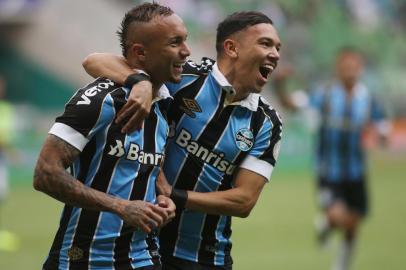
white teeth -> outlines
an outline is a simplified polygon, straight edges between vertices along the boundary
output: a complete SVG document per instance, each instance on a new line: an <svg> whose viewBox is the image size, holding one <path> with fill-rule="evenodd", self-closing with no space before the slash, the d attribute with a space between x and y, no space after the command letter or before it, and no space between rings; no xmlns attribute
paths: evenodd
<svg viewBox="0 0 406 270"><path fill-rule="evenodd" d="M270 73L274 70L274 67L270 64L265 64L260 66L260 70L259 70L261 74L262 77L267 78Z"/></svg>

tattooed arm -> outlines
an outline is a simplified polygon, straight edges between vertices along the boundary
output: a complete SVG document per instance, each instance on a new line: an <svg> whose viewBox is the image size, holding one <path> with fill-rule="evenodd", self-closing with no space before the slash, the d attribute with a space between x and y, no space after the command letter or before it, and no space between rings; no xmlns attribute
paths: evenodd
<svg viewBox="0 0 406 270"><path fill-rule="evenodd" d="M58 200L67 204L82 208L99 211L107 211L115 213L121 217L124 221L130 225L138 227L146 232L150 232L152 228L160 226L168 220L168 212L162 207L143 201L131 201L118 198L86 186L67 172L66 168L77 158L80 153L77 149L58 137L50 134L47 138L40 153L35 170L33 186L36 190L41 191Z"/></svg>

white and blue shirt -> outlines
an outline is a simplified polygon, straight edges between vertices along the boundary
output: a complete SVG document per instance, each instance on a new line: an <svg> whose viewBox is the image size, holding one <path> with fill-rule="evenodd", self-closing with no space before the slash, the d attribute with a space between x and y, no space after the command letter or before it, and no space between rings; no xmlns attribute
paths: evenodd
<svg viewBox="0 0 406 270"><path fill-rule="evenodd" d="M122 126L118 125L114 122L116 114L125 103L129 94L129 90L107 79L100 78L92 83L77 91L66 105L64 113L57 118L49 133L55 135L78 149L81 153L70 168L72 175L87 186L115 197L130 200L142 200L154 203L156 198L155 182L164 158L164 151L169 128L166 118L166 111L171 99L163 89L159 92L160 100L153 103L150 115L145 121L144 128L129 135L121 133ZM44 266L45 270L58 269L133 269L148 265L159 264L158 245L156 235L148 235L124 223L120 217L113 213L96 211L65 205L61 218L59 228Z"/></svg>
<svg viewBox="0 0 406 270"><path fill-rule="evenodd" d="M234 91L212 60L208 59L203 59L201 67L189 62L184 67L184 72L180 84L166 84L173 98L173 102L168 114L168 120L171 126L170 137L166 151L166 158L164 164L164 171L169 182L176 188L201 192L208 192L232 189L233 173L237 167L245 168L261 175L268 181L275 165L279 150L282 128L282 123L276 111L258 94L251 94L244 100L232 103ZM178 211L175 219L160 231L160 251L162 256L172 256L208 265L228 265L233 262L230 255L231 247L231 216L212 215L187 209L182 212Z"/></svg>
<svg viewBox="0 0 406 270"><path fill-rule="evenodd" d="M320 127L319 131L316 158L317 171L320 178L330 182L355 181L362 181L365 175L365 168L364 153L362 145L362 135L365 128L368 124L373 122L377 123L385 120L384 112L382 107L363 84L359 83L355 86L351 95L348 95L343 87L338 81L330 85L322 87L314 92L310 98L310 104L320 113Z"/></svg>

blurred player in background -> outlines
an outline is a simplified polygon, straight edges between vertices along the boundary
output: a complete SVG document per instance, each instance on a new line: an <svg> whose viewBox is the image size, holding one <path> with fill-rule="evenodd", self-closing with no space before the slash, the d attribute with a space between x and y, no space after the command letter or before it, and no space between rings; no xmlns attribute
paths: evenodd
<svg viewBox="0 0 406 270"><path fill-rule="evenodd" d="M184 73L179 84L166 84L174 98L173 104L167 116L173 121L173 131L167 147L164 171L172 187L167 185L162 189L164 194L171 195L177 206L177 217L160 231L160 250L163 261L163 270L228 270L232 268L231 247L231 216L247 217L255 205L264 186L269 180L278 156L282 129L282 124L276 111L259 94L276 66L279 59L280 40L271 20L265 15L259 12L237 12L227 17L217 28L217 63L207 58L203 60L201 67L189 62L184 67ZM88 58L85 65L89 74L96 77L101 75L123 83L126 77L133 72L125 63L124 59L106 54L97 54ZM135 112L130 110L126 117L131 117ZM133 89L132 95L137 95L137 89Z"/></svg>
<svg viewBox="0 0 406 270"><path fill-rule="evenodd" d="M278 80L275 85L280 88L276 90L282 97L282 103L291 109L297 109L306 104L311 106L318 114L319 126L316 149L316 168L319 190L319 200L324 213L317 221L318 238L323 245L326 241L331 231L335 228L343 232L343 241L336 260L332 266L333 270L348 270L357 237L358 228L362 218L366 216L368 211L368 199L366 183L367 176L363 145L363 133L373 125L385 142L391 126L385 116L383 108L376 98L372 96L369 90L360 80L364 65L363 56L353 47L343 47L337 55L335 64L336 78L328 84L322 86L311 94L306 103L301 99L290 98L284 88L284 76L279 76Z"/></svg>
<svg viewBox="0 0 406 270"><path fill-rule="evenodd" d="M153 90L151 96L154 100L149 116L145 121L143 130L127 135L121 132L121 125L114 122L117 113L126 102L130 90L105 78L99 78L83 88L79 89L66 105L64 114L57 118L43 146L35 169L34 182L35 189L42 191L66 204L60 222L60 226L43 269L48 270L59 269L129 269L156 270L161 269L156 235L153 231L170 220L175 215L175 206L169 198L161 195L157 197L156 181L163 160L169 126L166 119L166 112L171 100L166 88L161 88L163 81L180 82L182 67L190 53L186 43L187 31L182 21L170 8L155 4L145 3L130 10L124 17L119 34L124 56L131 67L149 73L131 77L132 82L151 80ZM64 169L69 168L70 173Z"/></svg>

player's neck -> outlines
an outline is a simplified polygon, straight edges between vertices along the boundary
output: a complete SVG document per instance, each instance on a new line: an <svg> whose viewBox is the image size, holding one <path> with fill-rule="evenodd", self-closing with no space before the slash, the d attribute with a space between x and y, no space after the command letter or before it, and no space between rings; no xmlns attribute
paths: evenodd
<svg viewBox="0 0 406 270"><path fill-rule="evenodd" d="M341 83L344 89L347 94L348 95L352 95L354 91L356 84L356 83L341 81Z"/></svg>
<svg viewBox="0 0 406 270"><path fill-rule="evenodd" d="M155 76L152 74L148 73L148 72L144 66L136 61L131 61L127 59L128 62L130 67L133 69L135 69L140 70L147 73L150 77L150 81L152 85L152 88L153 98L157 97L159 90L162 86L164 82L162 81L157 80Z"/></svg>
<svg viewBox="0 0 406 270"><path fill-rule="evenodd" d="M237 74L236 70L232 64L227 63L227 61L218 59L218 66L219 70L224 76L227 80L232 86L235 89L236 93L233 99L233 103L234 102L240 101L246 98L250 93L250 89L245 89L245 88L240 80L241 79Z"/></svg>
<svg viewBox="0 0 406 270"><path fill-rule="evenodd" d="M162 87L163 83L156 83L152 82L152 87L153 99L157 97L159 92L159 89Z"/></svg>

